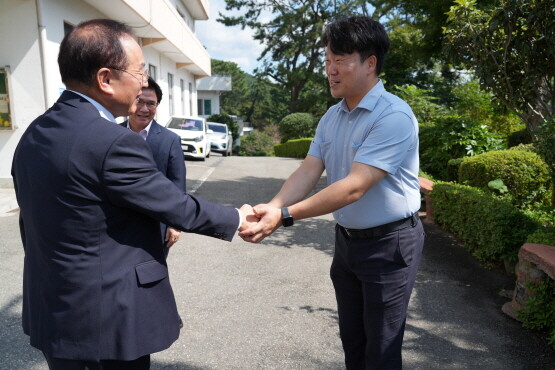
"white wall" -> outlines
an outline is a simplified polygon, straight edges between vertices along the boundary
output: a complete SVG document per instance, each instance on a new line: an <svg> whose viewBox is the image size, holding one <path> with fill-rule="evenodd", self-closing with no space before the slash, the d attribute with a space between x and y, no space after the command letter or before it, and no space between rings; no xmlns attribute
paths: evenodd
<svg viewBox="0 0 555 370"><path fill-rule="evenodd" d="M32 121L56 101L60 94L60 88L64 88L59 73L57 62L57 57L60 43L64 35L63 21L67 19L71 23L76 24L84 20L104 16L91 7L80 1L64 0L41 0L43 19L42 26L45 26L46 41L44 45L44 77L42 72L37 10L35 0L3 0L0 4L0 66L10 65L11 74L10 83L12 118L15 129L7 131L0 131L0 187L11 186L11 163L15 149L23 133Z"/></svg>
<svg viewBox="0 0 555 370"><path fill-rule="evenodd" d="M211 100L213 102L211 103L212 113L210 114L219 114L220 112L220 93L216 91L205 91L199 90L197 94L197 99ZM203 117L208 117L208 115L203 115Z"/></svg>
<svg viewBox="0 0 555 370"><path fill-rule="evenodd" d="M85 20L96 18L106 18L106 16L82 0L40 0L44 30L44 67L41 66L41 55L36 0L0 0L0 68L9 65L11 73L10 85L11 113L15 130L0 130L0 187L12 186L10 170L14 151L23 133L32 121L56 101L65 87L61 81L57 61L59 46L64 36L64 22L75 25ZM162 103L158 110L158 121L164 125L169 119L169 106L167 76L168 72L174 75L174 111L176 115L182 115L180 79L184 79L185 89L185 115L197 116L197 102L196 85L194 75L183 69L177 70L174 62L148 46L143 49L147 65L150 63L156 66L158 75L157 81L162 88L164 95ZM192 84L193 93L189 95L189 84ZM189 102L192 98L192 110Z"/></svg>
<svg viewBox="0 0 555 370"><path fill-rule="evenodd" d="M173 74L173 84L172 89L173 93L174 115L197 116L195 77L191 73L183 69L176 69L175 62L157 52L149 46L143 48L143 53L145 57L145 61L147 66L151 64L155 66L157 71L156 81L162 89L163 95L162 101L157 110L156 120L163 125L170 119L169 98L168 73ZM185 91L185 114L182 113L180 79L184 79ZM193 91L192 100L192 112L189 104L189 83L192 84Z"/></svg>
<svg viewBox="0 0 555 370"><path fill-rule="evenodd" d="M46 100L49 107L56 102L65 86L62 82L57 62L58 53L60 44L64 36L64 21L70 24L75 25L86 20L97 18L105 18L107 17L83 1L67 0L40 0L43 4L42 10L43 18L43 22L46 27L46 37L47 41L45 47L45 60L47 93Z"/></svg>
<svg viewBox="0 0 555 370"><path fill-rule="evenodd" d="M0 12L0 67L9 66L11 73L10 83L11 117L15 130L0 130L0 186L11 186L11 164L15 148L24 130L33 119L44 111L45 105L43 97L43 88L40 55L39 51L37 22L35 5L35 1L29 0L24 1L18 0L3 0Z"/></svg>

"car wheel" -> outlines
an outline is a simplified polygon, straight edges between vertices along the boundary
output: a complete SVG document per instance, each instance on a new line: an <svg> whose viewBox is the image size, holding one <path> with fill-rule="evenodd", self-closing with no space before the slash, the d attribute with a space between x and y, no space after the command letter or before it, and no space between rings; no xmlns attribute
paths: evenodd
<svg viewBox="0 0 555 370"><path fill-rule="evenodd" d="M206 157L207 158L211 157L210 156L210 151L208 151Z"/></svg>
<svg viewBox="0 0 555 370"><path fill-rule="evenodd" d="M225 151L222 153L224 157L228 156L228 152L226 151Z"/></svg>

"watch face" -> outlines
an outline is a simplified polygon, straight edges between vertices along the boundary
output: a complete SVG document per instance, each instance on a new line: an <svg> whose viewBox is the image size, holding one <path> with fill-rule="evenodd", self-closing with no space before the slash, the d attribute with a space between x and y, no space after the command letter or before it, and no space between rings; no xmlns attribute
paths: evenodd
<svg viewBox="0 0 555 370"><path fill-rule="evenodd" d="M293 217L291 216L287 207L283 207L281 211L282 215L282 225L285 227L292 226L294 223Z"/></svg>
<svg viewBox="0 0 555 370"><path fill-rule="evenodd" d="M284 227L292 226L294 223L293 218L290 216L282 219L282 223Z"/></svg>

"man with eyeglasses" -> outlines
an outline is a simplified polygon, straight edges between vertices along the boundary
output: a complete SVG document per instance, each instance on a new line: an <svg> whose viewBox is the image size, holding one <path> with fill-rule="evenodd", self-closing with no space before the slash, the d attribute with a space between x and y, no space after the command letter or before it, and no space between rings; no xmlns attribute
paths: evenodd
<svg viewBox="0 0 555 370"><path fill-rule="evenodd" d="M152 151L153 157L158 169L180 189L186 192L186 170L179 136L162 126L158 124L154 118L156 114L156 110L162 99L163 94L159 85L150 77L148 77L148 86L143 88L137 102L135 112L130 115L128 120L122 123L121 125L128 128L137 133L146 141ZM180 236L180 231L161 223L161 227L162 237L165 243L164 253L167 255L170 247L178 241Z"/></svg>
<svg viewBox="0 0 555 370"><path fill-rule="evenodd" d="M168 348L180 334L179 317L162 246L160 222L182 230L230 241L239 227L247 227L247 216L252 216L252 207L245 205L239 209L213 203L185 193L159 171L147 143L141 137L116 123L115 117L128 116L134 112L142 88L148 86L143 53L128 26L114 20L96 19L78 24L61 42L58 60L61 77L67 88L52 107L32 122L22 136L14 155L12 173L17 200L20 207L20 229L24 251L22 327L32 346L42 351L51 370L150 369L150 354Z"/></svg>

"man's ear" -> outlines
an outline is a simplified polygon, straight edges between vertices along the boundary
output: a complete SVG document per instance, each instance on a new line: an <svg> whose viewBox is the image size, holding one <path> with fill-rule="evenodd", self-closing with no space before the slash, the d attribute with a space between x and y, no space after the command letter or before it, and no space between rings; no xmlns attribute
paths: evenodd
<svg viewBox="0 0 555 370"><path fill-rule="evenodd" d="M377 59L375 55L372 55L366 59L365 64L367 66L367 70L369 74L376 74L377 63Z"/></svg>
<svg viewBox="0 0 555 370"><path fill-rule="evenodd" d="M98 88L102 93L110 95L114 94L113 84L112 84L114 76L111 69L107 68L100 68L97 72L95 76L95 81Z"/></svg>

